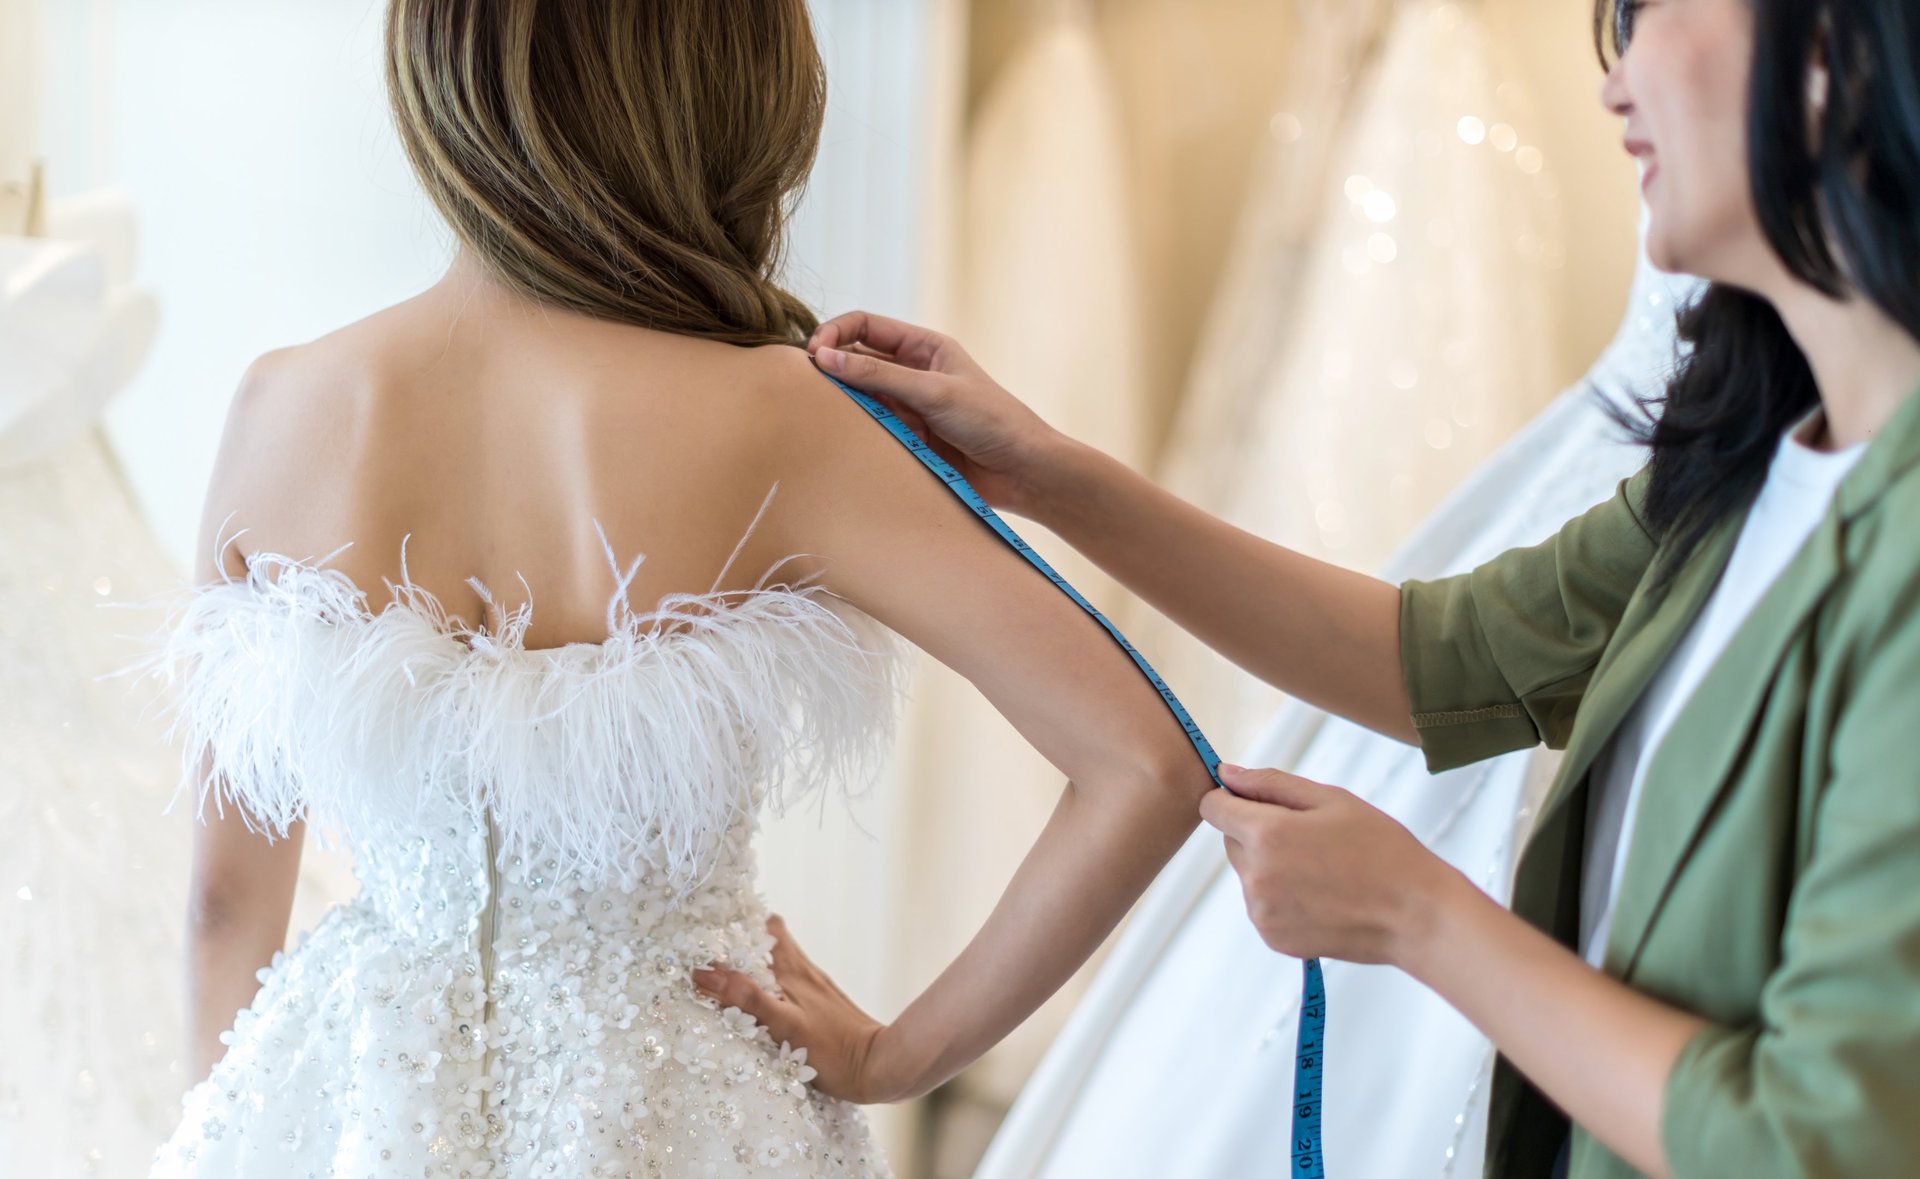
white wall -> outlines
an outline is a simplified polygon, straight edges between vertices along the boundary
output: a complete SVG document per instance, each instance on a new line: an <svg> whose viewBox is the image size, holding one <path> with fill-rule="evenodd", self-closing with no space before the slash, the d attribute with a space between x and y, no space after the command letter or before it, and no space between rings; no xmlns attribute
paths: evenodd
<svg viewBox="0 0 1920 1179"><path fill-rule="evenodd" d="M445 262L449 239L417 191L385 118L380 75L380 5L368 0L41 0L47 45L42 141L54 196L111 182L131 190L141 219L141 277L161 303L162 325L150 363L110 413L110 432L163 541L184 566L193 554L200 505L229 396L246 364L263 350L312 338L427 285Z"/></svg>

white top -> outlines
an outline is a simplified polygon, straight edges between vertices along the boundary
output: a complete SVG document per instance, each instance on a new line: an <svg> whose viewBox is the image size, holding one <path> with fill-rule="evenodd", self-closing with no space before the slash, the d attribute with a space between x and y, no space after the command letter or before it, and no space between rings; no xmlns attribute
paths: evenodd
<svg viewBox="0 0 1920 1179"><path fill-rule="evenodd" d="M1680 712L1753 609L1820 524L1837 489L1864 449L1864 443L1835 453L1814 450L1803 441L1821 421L1818 410L1782 437L1766 480L1739 537L1729 563L1715 591L1595 763L1590 793L1581 905L1581 944L1587 961L1598 967L1603 961L1617 894L1626 863L1634 819L1650 763Z"/></svg>

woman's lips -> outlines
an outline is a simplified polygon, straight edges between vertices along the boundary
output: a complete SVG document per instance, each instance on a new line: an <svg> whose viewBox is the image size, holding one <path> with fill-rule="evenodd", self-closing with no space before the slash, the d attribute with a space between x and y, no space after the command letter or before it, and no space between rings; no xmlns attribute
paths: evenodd
<svg viewBox="0 0 1920 1179"><path fill-rule="evenodd" d="M1649 141L1629 135L1624 141L1623 146L1628 153L1641 163L1642 169L1640 180L1640 186L1643 192L1658 173L1658 165L1655 159L1653 145Z"/></svg>

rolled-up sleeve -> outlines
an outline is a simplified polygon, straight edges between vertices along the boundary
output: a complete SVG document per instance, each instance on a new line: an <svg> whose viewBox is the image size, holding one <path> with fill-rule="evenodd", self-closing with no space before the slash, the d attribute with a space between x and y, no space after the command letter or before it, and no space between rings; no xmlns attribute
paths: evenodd
<svg viewBox="0 0 1920 1179"><path fill-rule="evenodd" d="M1920 770L1916 770L1913 737L1920 729L1920 584L1873 595L1887 622L1853 646L1852 667L1827 756L1831 775L1813 813L1812 853L1790 896L1780 964L1763 988L1756 1026L1706 1028L1686 1046L1667 1079L1660 1132L1676 1179L1715 1177L1845 1179L1920 1174Z"/></svg>
<svg viewBox="0 0 1920 1179"><path fill-rule="evenodd" d="M1657 546L1644 521L1645 471L1621 484L1614 497L1573 520L1541 545L1509 551L1468 573L1437 581L1409 581L1400 588L1402 673L1428 767L1436 772L1541 743L1563 747L1590 677L1653 558Z"/></svg>

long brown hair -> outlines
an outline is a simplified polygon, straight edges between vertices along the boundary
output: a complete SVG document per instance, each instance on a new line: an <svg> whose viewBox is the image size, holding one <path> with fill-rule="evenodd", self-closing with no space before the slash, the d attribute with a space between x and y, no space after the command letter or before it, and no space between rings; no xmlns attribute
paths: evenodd
<svg viewBox="0 0 1920 1179"><path fill-rule="evenodd" d="M814 157L823 118L825 79L804 0L390 0L386 21L387 77L392 112L405 150L428 195L465 245L507 285L532 299L605 319L744 345L800 342L817 325L813 312L776 282L785 222Z"/></svg>

